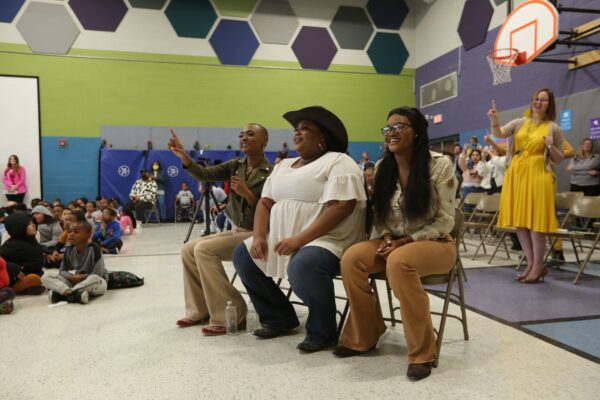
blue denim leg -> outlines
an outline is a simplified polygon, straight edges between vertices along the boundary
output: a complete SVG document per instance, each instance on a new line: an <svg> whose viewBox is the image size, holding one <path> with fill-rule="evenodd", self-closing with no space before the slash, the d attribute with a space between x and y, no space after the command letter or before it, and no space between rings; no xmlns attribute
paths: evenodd
<svg viewBox="0 0 600 400"><path fill-rule="evenodd" d="M232 259L235 268L244 285L258 315L261 323L271 327L290 329L297 327L299 322L293 306L279 287L277 286L272 278L266 276L253 261L244 243L242 243L233 250Z"/></svg>
<svg viewBox="0 0 600 400"><path fill-rule="evenodd" d="M167 215L166 214L165 195L166 194L157 194L158 206L159 213L161 221L166 219Z"/></svg>
<svg viewBox="0 0 600 400"><path fill-rule="evenodd" d="M473 192L477 193L486 191L481 187L476 187L466 186L468 187L463 187L463 193L462 197L464 200L469 193L473 193ZM475 206L465 204L463 207L465 211L470 213L474 210Z"/></svg>
<svg viewBox="0 0 600 400"><path fill-rule="evenodd" d="M294 292L308 307L309 313L306 324L307 338L320 343L330 343L336 340L336 311L334 285L332 279L340 273L339 259L328 250L315 246L308 246L300 249L292 258L288 267L288 275L291 286Z"/></svg>

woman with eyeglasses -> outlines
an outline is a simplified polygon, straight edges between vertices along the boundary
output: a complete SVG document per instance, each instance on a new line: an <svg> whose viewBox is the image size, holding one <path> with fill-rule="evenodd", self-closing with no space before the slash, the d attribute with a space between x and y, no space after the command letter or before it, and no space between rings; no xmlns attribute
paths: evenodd
<svg viewBox="0 0 600 400"><path fill-rule="evenodd" d="M453 165L444 155L429 151L426 119L418 109L410 107L401 107L390 111L386 125L382 130L386 146L383 158L376 166L373 198L374 217L375 227L381 238L358 243L347 250L342 257L341 266L343 283L350 303L350 313L334 354L339 357L348 357L361 354L373 349L386 329L376 297L369 284L369 275L385 271L391 288L402 305L401 313L408 349L408 365L407 376L412 380L419 380L429 376L436 353L436 342L430 314L428 297L419 281L421 277L449 272L456 262L456 252L453 240L449 234L454 226L456 178Z"/></svg>
<svg viewBox="0 0 600 400"><path fill-rule="evenodd" d="M546 234L557 231L557 222L555 214L555 206L556 180L552 165L562 162L564 158L563 147L563 138L561 129L554 121L556 117L555 101L553 92L548 87L535 91L528 110L523 118L514 119L501 127L494 99L488 114L493 135L500 138L507 138L507 150L506 159L507 171L504 179L497 225L503 227L516 227L519 240L527 261L527 267L523 274L518 275L514 278L522 283L539 283L548 272L543 263L546 243Z"/></svg>

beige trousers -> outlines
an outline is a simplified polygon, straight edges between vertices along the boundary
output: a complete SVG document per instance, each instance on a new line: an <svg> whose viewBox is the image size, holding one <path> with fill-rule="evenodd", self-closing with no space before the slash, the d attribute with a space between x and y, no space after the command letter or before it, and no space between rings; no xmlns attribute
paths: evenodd
<svg viewBox="0 0 600 400"><path fill-rule="evenodd" d="M343 256L341 262L342 279L350 304L350 313L340 339L340 345L360 351L369 350L377 344L379 338L386 330L379 305L369 283L369 274L385 271L391 288L399 300L404 332L407 343L409 363L425 363L434 360L436 351L435 335L430 315L429 299L420 282L420 277L446 273L455 265L456 252L453 240L423 241L412 242L396 249L388 256L387 261L375 254L382 239L358 243L348 249Z"/></svg>
<svg viewBox="0 0 600 400"><path fill-rule="evenodd" d="M214 234L186 243L182 249L182 254L184 282L184 292L186 312L186 317L192 320L199 320L209 316L211 325L225 326L224 312L228 300L231 300L237 311L238 324L244 321L247 309L245 300L231 283L224 269L222 262L231 260L232 250L250 236L253 232L240 228L236 228L231 231Z"/></svg>

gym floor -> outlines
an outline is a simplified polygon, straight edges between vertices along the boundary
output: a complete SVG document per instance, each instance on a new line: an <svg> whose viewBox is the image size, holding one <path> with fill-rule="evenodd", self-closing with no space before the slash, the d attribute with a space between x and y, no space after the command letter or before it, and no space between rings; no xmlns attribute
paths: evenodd
<svg viewBox="0 0 600 400"><path fill-rule="evenodd" d="M146 225L141 233L126 237L122 254L106 257L107 269L129 271L145 278L147 284L138 288L111 291L86 305L72 304L50 308L47 295L17 297L13 314L0 316L0 329L3 341L0 371L4 383L0 391L3 399L179 399L281 398L292 399L325 398L363 399L368 398L389 399L422 397L452 399L596 399L600 386L599 341L589 339L600 327L599 279L587 275L579 285L570 285L571 273L551 270L546 283L538 285L521 285L513 281L515 257L508 261L499 255L490 269L484 256L472 261L467 254L463 255L468 281L465 285L470 340L464 342L460 323L450 318L447 322L439 365L426 380L414 383L406 379L407 353L401 325L388 329L375 351L359 357L338 360L328 351L302 355L294 347L305 337L302 327L297 334L269 340L260 340L245 331L234 337L204 337L197 327L181 329L174 322L184 316L182 274L179 252L189 224ZM431 310L441 309L442 300L431 295ZM302 322L306 317L306 308L296 307ZM233 274L232 264L226 263L227 273ZM451 304L450 313L458 313L458 307ZM343 294L343 288L336 281L336 291ZM199 235L201 229L197 224L192 235Z"/></svg>

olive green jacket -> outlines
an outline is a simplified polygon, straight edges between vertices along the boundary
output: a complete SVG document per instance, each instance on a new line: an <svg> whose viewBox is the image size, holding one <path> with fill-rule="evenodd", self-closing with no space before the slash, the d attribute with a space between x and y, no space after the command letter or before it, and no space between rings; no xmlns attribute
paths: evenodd
<svg viewBox="0 0 600 400"><path fill-rule="evenodd" d="M203 167L192 161L188 168L184 167L196 180L209 182L230 180L231 176L236 176L245 181L249 189L257 199L260 199L264 183L274 167L270 163L265 156L248 182L246 175L247 165L247 157L233 159L219 165L208 167ZM229 194L228 201L225 212L235 225L248 230L253 230L254 215L256 204L252 205L243 197L231 190Z"/></svg>

